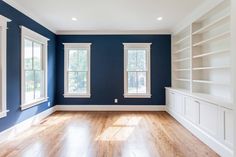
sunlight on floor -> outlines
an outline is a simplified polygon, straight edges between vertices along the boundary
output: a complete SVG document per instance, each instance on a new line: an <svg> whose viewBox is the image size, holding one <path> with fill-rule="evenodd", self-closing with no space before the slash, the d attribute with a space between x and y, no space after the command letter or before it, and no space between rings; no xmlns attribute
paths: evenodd
<svg viewBox="0 0 236 157"><path fill-rule="evenodd" d="M45 156L43 152L44 152L43 149L42 143L41 142L37 142L33 144L28 147L22 156L23 157L37 157L35 156L39 157L43 157Z"/></svg>
<svg viewBox="0 0 236 157"><path fill-rule="evenodd" d="M98 141L126 141L130 136L133 132L136 126L138 125L142 118L141 117L133 116L123 116L113 123L112 126L109 127L98 136L97 136L95 140Z"/></svg>
<svg viewBox="0 0 236 157"><path fill-rule="evenodd" d="M70 127L66 130L65 139L65 144L63 148L62 154L67 157L77 157L79 153L81 156L86 153L85 151L87 148L89 144L90 136L89 126L84 123L85 124L81 123L83 124L74 124L70 125Z"/></svg>

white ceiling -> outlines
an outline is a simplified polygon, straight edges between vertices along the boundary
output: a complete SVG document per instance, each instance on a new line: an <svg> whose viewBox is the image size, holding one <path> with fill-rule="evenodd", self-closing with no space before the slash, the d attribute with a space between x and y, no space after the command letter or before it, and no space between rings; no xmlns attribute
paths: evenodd
<svg viewBox="0 0 236 157"><path fill-rule="evenodd" d="M202 4L205 0L5 0L5 1L24 13L38 21L43 25L55 32L75 31L86 32L126 32L124 31L156 32L160 33L169 32L181 20L193 11L197 7ZM78 20L74 22L70 19L75 16ZM162 21L155 20L162 15L163 19Z"/></svg>

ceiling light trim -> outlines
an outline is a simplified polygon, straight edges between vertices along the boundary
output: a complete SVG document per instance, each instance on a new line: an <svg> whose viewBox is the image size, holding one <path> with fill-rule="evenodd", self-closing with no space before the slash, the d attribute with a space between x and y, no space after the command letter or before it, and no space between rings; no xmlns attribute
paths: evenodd
<svg viewBox="0 0 236 157"><path fill-rule="evenodd" d="M40 18L30 11L26 9L19 4L14 1L10 0L2 0L6 3L14 8L27 16L35 21L49 30L54 33L56 33L56 29L45 21Z"/></svg>

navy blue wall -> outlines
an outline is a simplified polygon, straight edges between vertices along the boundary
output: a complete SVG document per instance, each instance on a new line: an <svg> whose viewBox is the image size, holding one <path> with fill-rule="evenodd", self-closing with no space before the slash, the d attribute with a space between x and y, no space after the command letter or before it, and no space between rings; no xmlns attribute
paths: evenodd
<svg viewBox="0 0 236 157"><path fill-rule="evenodd" d="M23 14L11 7L1 0L0 3L0 14L12 20L12 22L8 23L7 40L7 109L10 111L6 117L0 119L0 132L3 130L8 128L28 118L49 108L46 103L42 104L26 110L22 111L20 109L21 100L20 99L20 56L21 52L20 47L21 47L20 42L20 25L23 25L28 28L37 32L50 39L48 47L48 84L51 86L48 86L48 92L49 100L53 106L54 103L55 81L55 63L56 55L55 46L56 36L51 32L45 28Z"/></svg>
<svg viewBox="0 0 236 157"><path fill-rule="evenodd" d="M170 86L171 82L171 35L62 35L57 37L57 69L56 76L57 74L56 93L56 104L70 105L77 104L84 104L105 105L114 104L114 99L116 98L120 99L118 104L127 105L161 105L165 104L165 91L164 87ZM148 99L132 99L123 97L123 91L124 85L123 76L123 42L140 43L144 42L148 42L152 43L151 48L151 90L152 98ZM75 43L77 42L87 42L92 43L91 48L91 98L87 99L63 98L64 89L64 47L62 43Z"/></svg>

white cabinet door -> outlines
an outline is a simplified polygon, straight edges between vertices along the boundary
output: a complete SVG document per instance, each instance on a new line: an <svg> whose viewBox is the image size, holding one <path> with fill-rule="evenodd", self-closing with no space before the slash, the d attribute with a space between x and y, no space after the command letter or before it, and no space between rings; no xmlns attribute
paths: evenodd
<svg viewBox="0 0 236 157"><path fill-rule="evenodd" d="M175 111L179 114L183 115L183 95L178 93L175 93Z"/></svg>
<svg viewBox="0 0 236 157"><path fill-rule="evenodd" d="M219 125L218 125L220 120L219 119L218 110L218 106L213 104L208 103L203 101L198 101L200 105L199 112L200 110L199 119L199 124L201 128L211 135L215 137L218 137L218 131Z"/></svg>
<svg viewBox="0 0 236 157"><path fill-rule="evenodd" d="M169 94L170 96L170 91L167 89L166 88L165 94L166 98L165 96L166 100L165 98L166 102L166 106L169 107L170 100L169 102L170 97Z"/></svg>
<svg viewBox="0 0 236 157"><path fill-rule="evenodd" d="M171 91L170 90L169 99L169 106L170 110L174 110L175 106L175 93Z"/></svg>
<svg viewBox="0 0 236 157"><path fill-rule="evenodd" d="M184 117L193 123L198 123L199 108L199 104L200 105L198 101L194 99L192 99L189 97L185 97L184 102Z"/></svg>

